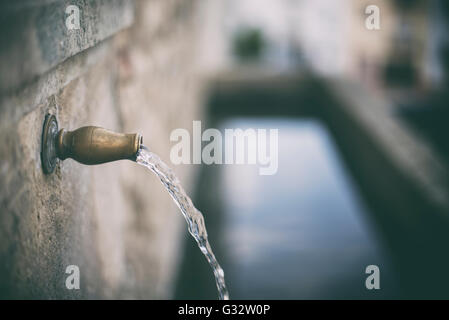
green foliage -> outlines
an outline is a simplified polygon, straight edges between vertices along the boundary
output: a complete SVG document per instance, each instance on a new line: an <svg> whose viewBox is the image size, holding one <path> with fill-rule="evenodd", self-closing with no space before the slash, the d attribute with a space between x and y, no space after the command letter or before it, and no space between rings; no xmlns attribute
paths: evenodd
<svg viewBox="0 0 449 320"><path fill-rule="evenodd" d="M235 33L233 40L233 52L236 57L241 60L245 61L252 60L259 60L265 47L265 43L263 35L260 29L252 28L244 28Z"/></svg>

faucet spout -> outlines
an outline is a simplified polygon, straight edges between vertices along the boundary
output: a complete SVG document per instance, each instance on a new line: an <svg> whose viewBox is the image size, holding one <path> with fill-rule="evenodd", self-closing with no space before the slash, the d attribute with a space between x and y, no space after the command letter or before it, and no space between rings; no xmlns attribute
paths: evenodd
<svg viewBox="0 0 449 320"><path fill-rule="evenodd" d="M139 134L125 134L113 132L100 127L90 126L81 127L73 131L68 131L64 129L57 131L57 122L55 116L50 115L46 117L44 127L41 156L44 170L47 173L51 173L54 169L57 157L62 160L71 158L83 164L90 165L100 164L123 159L135 160L142 143L142 136Z"/></svg>
<svg viewBox="0 0 449 320"><path fill-rule="evenodd" d="M62 160L67 158L71 158L83 164L90 165L100 164L113 161L125 159L135 160L136 156L143 138L138 134L125 134L113 132L100 127L90 126L85 126L73 131L67 131L63 129L59 131L56 143L56 147L58 158Z"/></svg>

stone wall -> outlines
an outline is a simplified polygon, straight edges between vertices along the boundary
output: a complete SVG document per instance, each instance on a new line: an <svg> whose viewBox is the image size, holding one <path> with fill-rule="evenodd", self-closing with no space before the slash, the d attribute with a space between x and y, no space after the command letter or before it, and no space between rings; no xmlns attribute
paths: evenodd
<svg viewBox="0 0 449 320"><path fill-rule="evenodd" d="M73 1L21 1L7 9L14 15L30 17L26 25L9 25L1 47L0 132L0 298L64 298L170 298L176 276L180 241L185 233L185 222L159 181L143 168L130 161L120 161L97 166L84 166L70 159L59 162L53 175L45 175L41 169L40 151L43 120L47 113L56 114L60 128L73 129L86 125L96 125L120 132L138 132L144 136L144 143L168 162L170 144L169 135L174 128L190 128L193 120L201 117L201 82L195 67L196 1L184 0L135 1L74 1L80 8L82 33L75 36L64 31L64 8ZM77 265L80 269L82 287L78 290L68 290L65 285L67 265ZM190 192L195 175L192 167L176 167L175 171ZM74 44L65 51L57 48L56 40L69 37ZM54 58L46 64L36 65L47 53Z"/></svg>

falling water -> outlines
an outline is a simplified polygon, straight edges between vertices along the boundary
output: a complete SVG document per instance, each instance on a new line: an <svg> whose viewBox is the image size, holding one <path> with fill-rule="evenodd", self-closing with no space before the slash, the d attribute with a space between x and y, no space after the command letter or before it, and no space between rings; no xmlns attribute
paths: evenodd
<svg viewBox="0 0 449 320"><path fill-rule="evenodd" d="M211 249L208 238L203 216L201 212L195 208L191 200L187 195L180 183L178 178L174 174L170 168L155 154L149 151L146 147L142 146L137 155L136 162L146 167L157 175L181 211L187 223L189 232L196 241L200 249L205 256L210 265L213 270L220 300L228 300L229 296L224 279L224 273Z"/></svg>

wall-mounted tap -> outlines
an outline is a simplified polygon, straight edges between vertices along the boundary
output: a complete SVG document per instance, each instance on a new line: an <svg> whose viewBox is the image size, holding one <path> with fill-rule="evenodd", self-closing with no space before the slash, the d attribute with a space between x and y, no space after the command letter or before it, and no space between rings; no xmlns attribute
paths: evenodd
<svg viewBox="0 0 449 320"><path fill-rule="evenodd" d="M47 115L45 119L42 136L41 160L44 172L48 174L53 172L55 168L57 158L63 160L67 158L71 158L81 163L89 165L99 164L124 159L135 160L138 152L142 143L142 136L138 134L125 134L117 133L98 127L90 126L82 127L73 131L67 131L64 129L58 130L58 124L55 115Z"/></svg>

